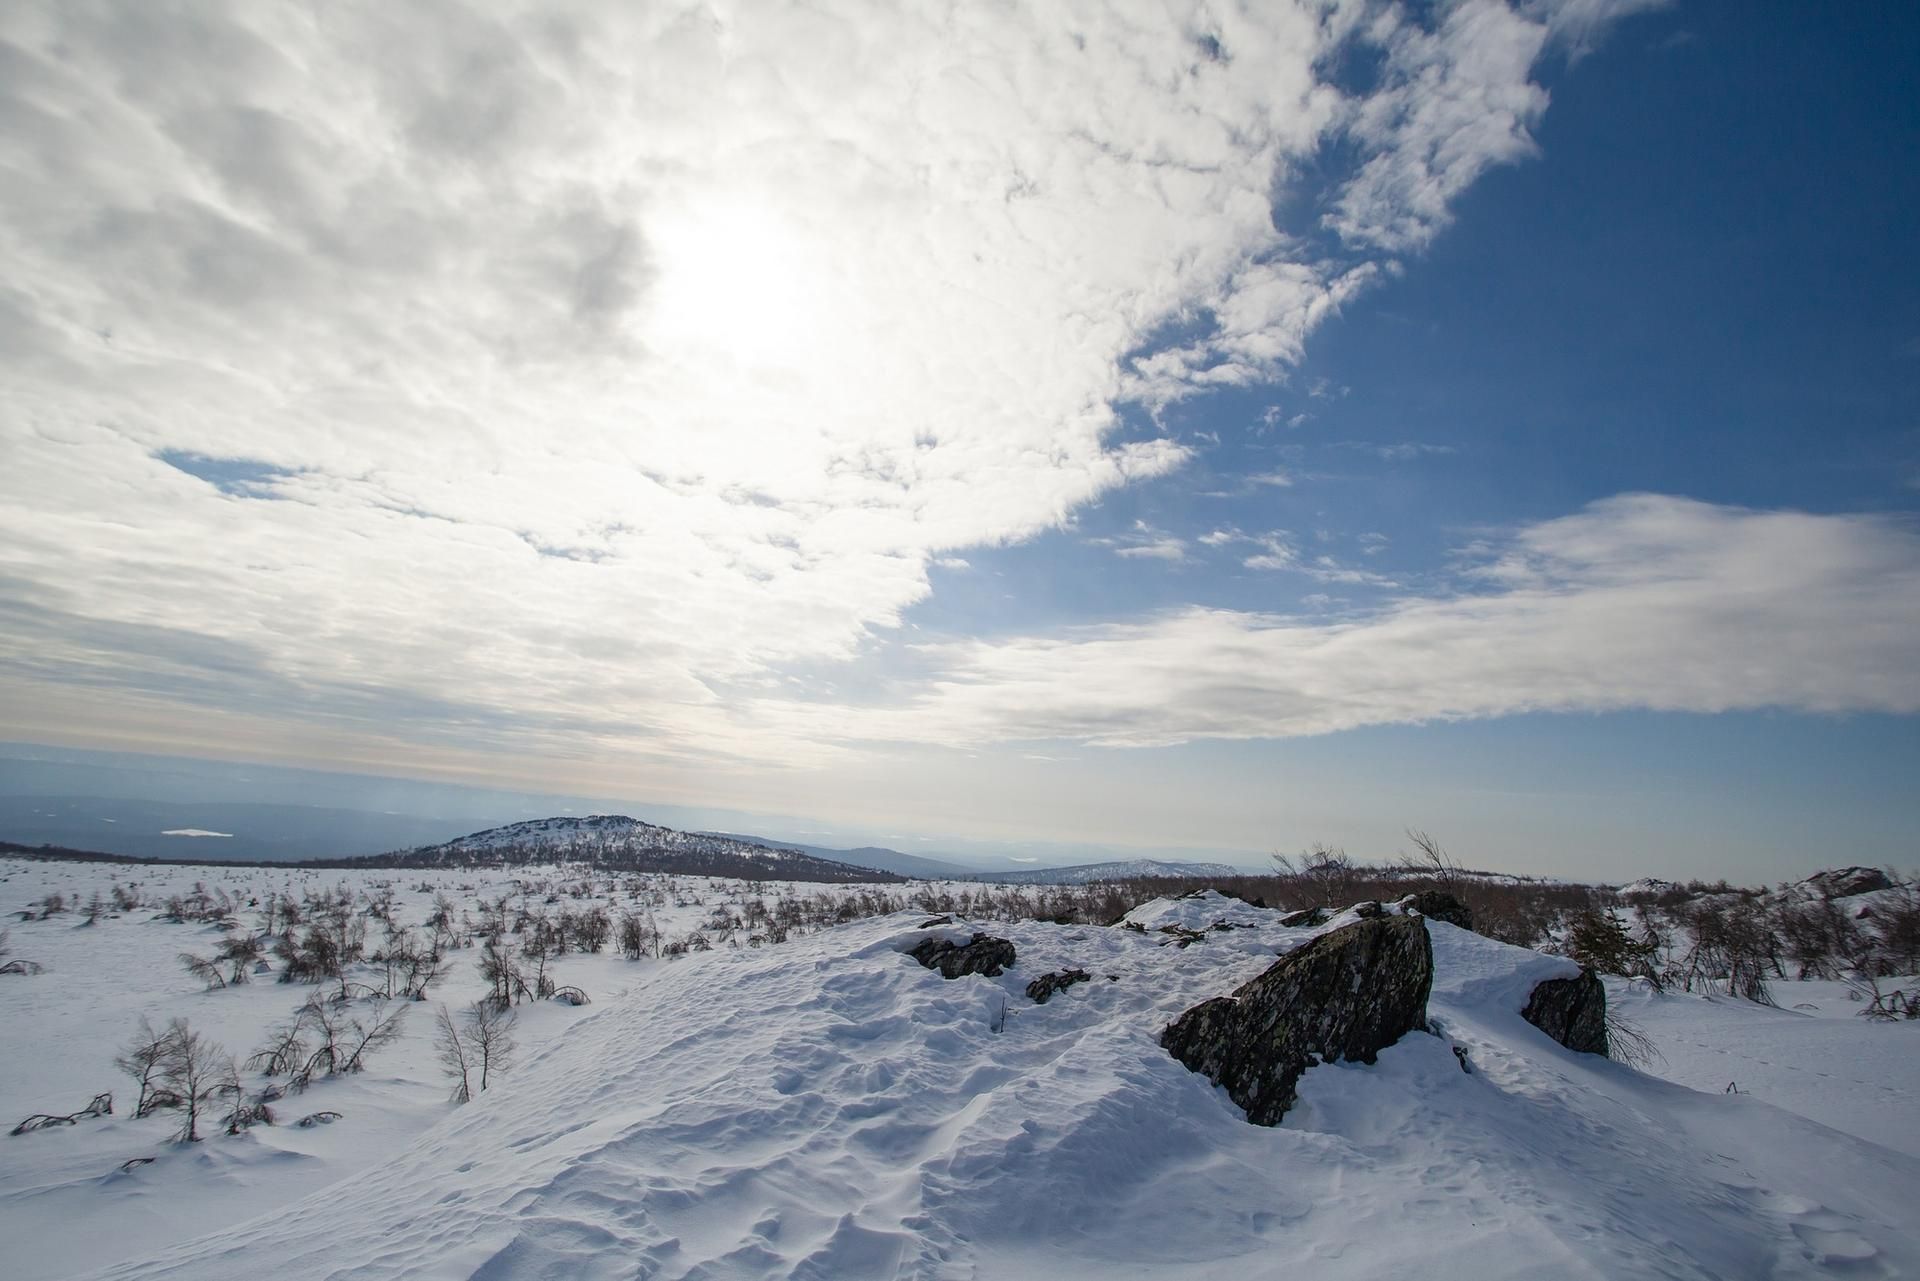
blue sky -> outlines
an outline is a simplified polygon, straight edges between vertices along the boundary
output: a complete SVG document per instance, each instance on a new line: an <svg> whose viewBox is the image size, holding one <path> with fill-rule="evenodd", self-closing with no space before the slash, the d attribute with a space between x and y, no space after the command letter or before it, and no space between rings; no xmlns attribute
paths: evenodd
<svg viewBox="0 0 1920 1281"><path fill-rule="evenodd" d="M1384 857L1419 825L1475 864L1566 875L1785 875L1831 861L1908 862L1920 816L1920 534L1920 170L1920 18L1908 8L1549 3L1015 11L999 20L751 2L640 13L588 5L558 24L449 2L427 16L358 11L321 34L275 6L208 7L190 18L41 5L0 26L20 72L0 101L0 139L25 182L0 199L5 454L8 558L0 568L0 730L29 741L258 760L817 820L819 843L1224 851L1249 859L1323 840Z"/></svg>

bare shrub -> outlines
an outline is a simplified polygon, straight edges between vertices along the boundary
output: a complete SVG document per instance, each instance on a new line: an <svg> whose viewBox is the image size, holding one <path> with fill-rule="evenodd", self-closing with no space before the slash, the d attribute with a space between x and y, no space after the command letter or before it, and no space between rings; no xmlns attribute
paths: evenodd
<svg viewBox="0 0 1920 1281"><path fill-rule="evenodd" d="M9 1132L13 1137L47 1128L76 1125L80 1120L105 1115L111 1115L113 1111L111 1092L96 1095L85 1108L70 1114L33 1114L24 1119Z"/></svg>
<svg viewBox="0 0 1920 1281"><path fill-rule="evenodd" d="M398 1038L407 1006L399 1005L384 1014L385 999L376 996L371 1018L363 1019L346 1012L344 1004L315 997L308 998L296 1017L293 1042L306 1057L289 1075L289 1088L296 1093L306 1091L317 1077L356 1073L364 1069L366 1056ZM275 1041L285 1046L289 1034L284 1028ZM308 1053L301 1043L310 1034L314 1048Z"/></svg>
<svg viewBox="0 0 1920 1281"><path fill-rule="evenodd" d="M1610 1008L1606 1018L1608 1057L1633 1068L1646 1070L1665 1060L1653 1040L1640 1026Z"/></svg>
<svg viewBox="0 0 1920 1281"><path fill-rule="evenodd" d="M11 955L10 932L0 928L0 975L34 975L44 972L44 967L36 962L20 959L8 959Z"/></svg>

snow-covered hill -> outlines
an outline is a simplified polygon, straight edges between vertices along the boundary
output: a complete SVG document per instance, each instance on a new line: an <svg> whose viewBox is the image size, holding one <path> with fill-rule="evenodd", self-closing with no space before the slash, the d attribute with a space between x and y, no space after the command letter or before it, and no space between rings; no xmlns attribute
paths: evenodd
<svg viewBox="0 0 1920 1281"><path fill-rule="evenodd" d="M620 815L596 815L585 817L564 816L525 821L478 832L443 843L385 855L367 862L398 867L512 866L570 861L616 870L814 882L867 883L901 880L897 874L816 857L796 849L777 848L733 837L680 831Z"/></svg>
<svg viewBox="0 0 1920 1281"><path fill-rule="evenodd" d="M117 1278L394 1277L759 1278L1219 1277L1249 1275L1458 1278L1920 1276L1920 1160L1744 1096L1697 1092L1555 1044L1518 1015L1533 985L1571 965L1432 921L1434 1035L1409 1034L1372 1064L1312 1067L1283 1127L1257 1128L1217 1089L1173 1060L1156 1040L1172 1016L1253 976L1313 934L1244 904L1190 899L1138 909L1135 920L1200 926L1213 909L1243 926L1176 949L1153 932L1029 923L1000 928L1020 954L1005 976L945 981L903 954L924 933L911 913L866 920L768 950L709 953L660 967L567 1025L507 1080L357 1177L278 1212L108 1271ZM1094 976L1037 1006L1023 995L1032 977L1072 965ZM101 1185L102 1197L138 1192L138 1174Z"/></svg>
<svg viewBox="0 0 1920 1281"><path fill-rule="evenodd" d="M1240 877L1247 875L1245 870L1221 863L1205 862L1190 863L1146 858L1138 858L1056 868L1008 871L974 875L971 879L1007 884L1082 884L1098 882L1158 878L1191 878Z"/></svg>

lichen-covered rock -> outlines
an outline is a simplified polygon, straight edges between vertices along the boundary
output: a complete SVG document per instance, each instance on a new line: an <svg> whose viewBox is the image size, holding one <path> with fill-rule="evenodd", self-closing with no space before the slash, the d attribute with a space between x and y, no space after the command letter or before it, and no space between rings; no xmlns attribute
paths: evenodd
<svg viewBox="0 0 1920 1281"><path fill-rule="evenodd" d="M1078 983L1090 981L1090 973L1078 968L1048 973L1029 983L1026 989L1027 996L1038 1004L1045 1004L1054 993Z"/></svg>
<svg viewBox="0 0 1920 1281"><path fill-rule="evenodd" d="M1606 1002L1604 986L1594 970L1583 970L1579 977L1543 981L1535 986L1522 1013L1524 1018L1557 1042L1572 1050L1605 1056L1610 1052L1606 1024Z"/></svg>
<svg viewBox="0 0 1920 1281"><path fill-rule="evenodd" d="M987 977L997 976L1015 963L1015 947L1009 940L989 936L983 933L975 933L967 944L962 945L945 938L929 938L916 945L908 954L928 968L938 970L944 978L955 979L968 974L980 974Z"/></svg>
<svg viewBox="0 0 1920 1281"><path fill-rule="evenodd" d="M1473 917L1471 909L1454 895L1443 891L1429 890L1410 895L1400 901L1401 906L1411 909L1430 919L1444 921L1464 929L1473 930Z"/></svg>
<svg viewBox="0 0 1920 1281"><path fill-rule="evenodd" d="M1186 1011L1163 1032L1160 1043L1179 1061L1223 1087L1254 1124L1276 1125L1293 1104L1299 1075L1317 1062L1343 1060L1368 1063L1407 1032L1425 1027L1433 972L1431 943L1420 917L1393 915L1365 919L1313 939L1228 996L1210 999Z"/></svg>

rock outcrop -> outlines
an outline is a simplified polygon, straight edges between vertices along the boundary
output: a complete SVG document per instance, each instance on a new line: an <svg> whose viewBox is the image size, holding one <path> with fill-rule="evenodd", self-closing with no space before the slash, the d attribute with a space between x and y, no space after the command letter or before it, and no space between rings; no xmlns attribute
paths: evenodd
<svg viewBox="0 0 1920 1281"><path fill-rule="evenodd" d="M1029 983L1026 989L1027 996L1038 1004L1045 1004L1053 994L1077 983L1090 981L1090 973L1078 968L1048 973Z"/></svg>
<svg viewBox="0 0 1920 1281"><path fill-rule="evenodd" d="M1604 986L1595 971L1584 969L1579 977L1543 981L1535 986L1522 1013L1524 1018L1557 1042L1572 1050L1605 1056L1609 1054Z"/></svg>
<svg viewBox="0 0 1920 1281"><path fill-rule="evenodd" d="M945 979L955 979L968 974L978 974L988 977L997 976L1014 964L1016 955L1014 945L1008 940L975 933L970 942L962 945L945 938L928 938L917 945L907 953L928 968L938 970Z"/></svg>
<svg viewBox="0 0 1920 1281"><path fill-rule="evenodd" d="M1400 901L1402 906L1413 910L1430 919L1444 921L1464 929L1473 930L1473 917L1471 909L1454 895L1443 891L1429 890L1410 895Z"/></svg>
<svg viewBox="0 0 1920 1281"><path fill-rule="evenodd" d="M1876 868L1853 866L1820 871L1802 882L1826 899L1840 898L1887 889L1893 884L1886 873Z"/></svg>
<svg viewBox="0 0 1920 1281"><path fill-rule="evenodd" d="M1213 998L1185 1012L1162 1033L1161 1043L1179 1061L1223 1087L1254 1124L1276 1125L1295 1101L1298 1078L1309 1067L1323 1061L1374 1062L1379 1051L1426 1024L1433 969L1431 945L1423 920L1415 916L1387 915L1362 920L1314 939L1226 997Z"/></svg>

